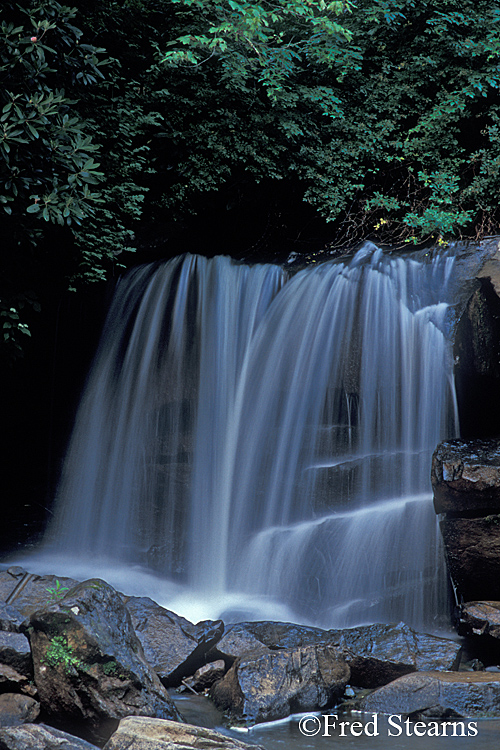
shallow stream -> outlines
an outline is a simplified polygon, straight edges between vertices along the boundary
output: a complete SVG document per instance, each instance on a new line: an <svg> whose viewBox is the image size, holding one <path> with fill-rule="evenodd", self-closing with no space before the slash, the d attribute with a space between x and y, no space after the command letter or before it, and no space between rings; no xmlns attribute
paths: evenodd
<svg viewBox="0 0 500 750"><path fill-rule="evenodd" d="M300 715L281 721L258 725L249 729L228 729L223 726L221 714L208 699L201 696L180 696L173 694L176 705L188 722L216 729L241 741L263 746L267 750L325 750L333 748L337 750L386 750L390 748L397 750L455 750L462 748L477 750L497 750L500 746L500 719L449 719L445 722L405 722L404 717L394 716L390 725L387 717L379 715L374 725L374 715L351 714L342 715L331 708L327 719L321 714ZM301 726L312 734L308 736L300 731Z"/></svg>

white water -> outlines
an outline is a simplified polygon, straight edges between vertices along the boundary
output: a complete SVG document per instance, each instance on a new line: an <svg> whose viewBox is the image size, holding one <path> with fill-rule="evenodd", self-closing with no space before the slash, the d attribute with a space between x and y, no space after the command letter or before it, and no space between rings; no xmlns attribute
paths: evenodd
<svg viewBox="0 0 500 750"><path fill-rule="evenodd" d="M59 574L96 573L118 582L124 565L129 583L120 588L136 594L132 578L153 558L159 576L145 574L151 588L140 590L194 620L204 617L293 619L335 628L368 622L402 620L417 627L433 628L447 612L447 581L430 489L430 457L437 443L457 431L450 345L445 336L455 265L454 252L431 256L392 257L368 244L348 263L324 263L289 276L278 266L245 266L224 258L180 257L155 267L137 268L120 281L75 426L58 497L56 516L37 564Z"/></svg>

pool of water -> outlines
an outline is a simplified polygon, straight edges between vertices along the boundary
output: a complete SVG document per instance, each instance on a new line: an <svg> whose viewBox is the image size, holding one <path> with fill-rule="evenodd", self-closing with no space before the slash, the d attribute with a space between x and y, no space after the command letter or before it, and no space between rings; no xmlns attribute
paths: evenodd
<svg viewBox="0 0 500 750"><path fill-rule="evenodd" d="M206 697L190 695L180 696L173 694L173 698L187 722L217 730L249 744L261 745L267 750L326 750L332 748L350 750L419 750L455 750L459 747L476 750L497 750L500 746L500 719L450 719L443 721L410 722L399 716L388 717L380 715L344 714L335 713L333 708L328 716L320 714L297 715L285 720L258 725L248 729L227 728L223 724L222 715Z"/></svg>

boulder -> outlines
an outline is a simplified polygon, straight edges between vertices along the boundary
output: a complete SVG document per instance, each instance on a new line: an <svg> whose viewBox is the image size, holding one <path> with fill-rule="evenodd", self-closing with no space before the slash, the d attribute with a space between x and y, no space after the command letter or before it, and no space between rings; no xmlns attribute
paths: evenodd
<svg viewBox="0 0 500 750"><path fill-rule="evenodd" d="M240 623L232 627L230 631L234 632L243 628L248 633L268 648L275 649L279 649L296 648L314 643L318 643L329 639L329 631L314 627L299 625L287 622L259 621L253 622Z"/></svg>
<svg viewBox="0 0 500 750"><path fill-rule="evenodd" d="M191 675L206 662L207 654L220 638L224 627L222 621L205 621L195 625L176 614L162 607L149 598L130 597L125 599L126 606L131 616L134 629L143 647L146 658L160 678L165 686L178 686L184 677Z"/></svg>
<svg viewBox="0 0 500 750"><path fill-rule="evenodd" d="M488 635L500 640L500 601L477 601L466 603L457 608L456 614L459 632L464 635Z"/></svg>
<svg viewBox="0 0 500 750"><path fill-rule="evenodd" d="M407 673L432 670L441 671L457 669L459 664L461 645L453 640L417 632L403 623L397 624L378 624L347 629L329 631L330 640L343 652L351 670L351 684L365 688L374 688L385 684Z"/></svg>
<svg viewBox="0 0 500 750"><path fill-rule="evenodd" d="M450 670L458 667L461 645L453 640L416 632L404 623L384 625L380 624L337 630L325 630L288 623L268 622L240 623L229 628L211 654L217 653L230 665L237 657L251 653L289 648L295 648L316 643L327 643L341 650L351 670L351 683L359 687L373 688L385 684L402 675L417 670Z"/></svg>
<svg viewBox="0 0 500 750"><path fill-rule="evenodd" d="M9 666L28 679L32 679L33 675L33 667L30 644L26 636L20 633L0 631L0 665L5 665Z"/></svg>
<svg viewBox="0 0 500 750"><path fill-rule="evenodd" d="M239 623L228 628L216 645L207 656L208 659L215 660L221 659L225 662L226 668L230 667L238 657L258 651L269 651L269 648L253 635L247 627L253 623Z"/></svg>
<svg viewBox="0 0 500 750"><path fill-rule="evenodd" d="M84 740L43 724L35 725L32 724L13 727L8 727L0 729L0 750L97 750L97 747Z"/></svg>
<svg viewBox="0 0 500 750"><path fill-rule="evenodd" d="M449 716L470 717L500 716L500 674L485 672L417 672L402 677L376 690L359 701L357 705L357 709L371 713L395 714L402 716L418 715L437 718Z"/></svg>
<svg viewBox="0 0 500 750"><path fill-rule="evenodd" d="M107 583L97 578L77 585L60 601L32 614L28 631L34 662L35 681L43 708L55 723L85 726L91 738L106 739L118 724L119 719L129 715L139 715L180 720L180 716L159 679L147 662L141 645L134 631L130 616L123 603L120 595Z"/></svg>
<svg viewBox="0 0 500 750"><path fill-rule="evenodd" d="M22 614L13 606L0 601L0 631L15 632L21 632L21 628L24 618Z"/></svg>
<svg viewBox="0 0 500 750"><path fill-rule="evenodd" d="M216 683L211 690L211 696L218 707L228 712L232 719L250 724L280 719L297 712L318 710L330 707L340 699L349 680L350 670L341 652L328 644L320 643L307 645L294 649L260 651L238 658L222 680Z"/></svg>
<svg viewBox="0 0 500 750"><path fill-rule="evenodd" d="M79 582L74 579L49 575L42 576L30 573L18 566L12 566L6 571L0 572L0 600L9 605L14 605L16 609L25 619L36 610L62 598L67 591Z"/></svg>
<svg viewBox="0 0 500 750"><path fill-rule="evenodd" d="M481 518L445 518L440 523L447 559L450 576L462 601L493 600L500 599L500 515L489 515Z"/></svg>
<svg viewBox="0 0 500 750"><path fill-rule="evenodd" d="M260 746L247 744L207 728L161 720L141 717L130 717L122 720L118 728L108 741L103 750L265 750Z"/></svg>
<svg viewBox="0 0 500 750"><path fill-rule="evenodd" d="M500 442L495 440L484 440L465 441L458 438L441 443L437 448L432 458L431 477L434 493L434 502L436 513L471 514L478 516L484 516L493 513L500 513Z"/></svg>
<svg viewBox="0 0 500 750"><path fill-rule="evenodd" d="M0 727L13 726L35 721L40 712L40 704L35 700L28 696L15 693L4 693L0 695Z"/></svg>

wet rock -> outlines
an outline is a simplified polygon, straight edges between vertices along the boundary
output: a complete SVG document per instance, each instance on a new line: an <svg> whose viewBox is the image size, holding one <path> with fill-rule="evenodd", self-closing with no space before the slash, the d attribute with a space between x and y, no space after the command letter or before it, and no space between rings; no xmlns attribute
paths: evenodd
<svg viewBox="0 0 500 750"><path fill-rule="evenodd" d="M297 648L303 646L328 640L329 636L329 632L322 629L313 627L298 625L294 623L266 621L254 622L241 623L231 629L242 627L264 645L272 649L278 649Z"/></svg>
<svg viewBox="0 0 500 750"><path fill-rule="evenodd" d="M0 726L2 727L19 725L35 721L40 712L40 704L35 700L28 696L15 693L5 693L0 695Z"/></svg>
<svg viewBox="0 0 500 750"><path fill-rule="evenodd" d="M250 653L259 652L266 652L270 650L264 643L253 635L248 626L253 623L239 623L228 628L216 645L209 653L207 658L215 660L222 659L225 663L227 669L231 666L237 658Z"/></svg>
<svg viewBox="0 0 500 750"><path fill-rule="evenodd" d="M350 670L341 652L327 643L305 645L301 648L259 652L238 658L222 680L216 683L211 690L211 696L218 707L228 712L232 718L250 724L279 719L297 712L318 710L332 706L342 695L350 675Z"/></svg>
<svg viewBox="0 0 500 750"><path fill-rule="evenodd" d="M64 577L58 577L51 575L41 576L29 573L19 566L12 566L6 571L0 572L0 599L7 604L15 607L25 619L36 610L54 601L58 601L67 591L78 583L75 579Z"/></svg>
<svg viewBox="0 0 500 750"><path fill-rule="evenodd" d="M397 624L378 624L349 629L335 630L328 631L332 643L345 653L345 658L351 669L351 683L357 687L374 688L385 684L407 673L433 670L440 671L457 669L459 664L461 645L455 641L417 632L403 623Z"/></svg>
<svg viewBox="0 0 500 750"><path fill-rule="evenodd" d="M359 687L373 688L387 683L406 673L418 670L448 670L457 668L460 654L460 644L450 639L419 633L403 623L386 625L378 624L347 629L329 630L296 625L291 623L258 622L254 623L240 623L231 627L217 645L216 650L230 664L236 657L253 652L295 648L314 643L329 643L342 651L351 670L351 683Z"/></svg>
<svg viewBox="0 0 500 750"><path fill-rule="evenodd" d="M459 601L500 600L500 442L496 440L451 440L440 444L435 451L432 464L432 479L436 512L443 515L440 525L446 552L449 571Z"/></svg>
<svg viewBox="0 0 500 750"><path fill-rule="evenodd" d="M450 575L458 593L464 601L493 600L500 599L500 515L490 515L483 518L445 518L440 525L446 552Z"/></svg>
<svg viewBox="0 0 500 750"><path fill-rule="evenodd" d="M433 456L431 472L431 476L434 493L434 502L436 513L451 513L456 514L473 513L476 517L500 512L500 443L496 440L481 441L481 440L467 441L456 439L440 443Z"/></svg>
<svg viewBox="0 0 500 750"><path fill-rule="evenodd" d="M21 632L21 628L24 618L22 614L14 607L4 602L0 602L0 631L15 632Z"/></svg>
<svg viewBox="0 0 500 750"><path fill-rule="evenodd" d="M186 750L190 749L205 750L265 750L260 746L247 744L207 728L161 720L157 720L140 717L131 717L122 720L117 730L105 745L104 750Z"/></svg>
<svg viewBox="0 0 500 750"><path fill-rule="evenodd" d="M458 621L459 632L464 635L488 635L500 640L500 601L478 601L476 602L469 602L458 607L456 614Z"/></svg>
<svg viewBox="0 0 500 750"><path fill-rule="evenodd" d="M500 674L474 672L419 672L406 675L376 690L358 702L357 709L368 712L410 716L417 714L422 716L439 718L448 716L473 717L500 716Z"/></svg>
<svg viewBox="0 0 500 750"><path fill-rule="evenodd" d="M134 631L130 617L119 594L107 583L98 579L91 579L74 587L62 600L32 614L28 631L34 659L35 681L43 708L55 723L72 722L76 726L84 724L91 736L100 739L107 738L120 719L128 715L141 715L179 720L180 716L160 681L145 659L142 647Z"/></svg>
<svg viewBox="0 0 500 750"><path fill-rule="evenodd" d="M30 644L26 636L20 633L0 631L0 664L9 666L20 674L29 679L33 678L33 667Z"/></svg>
<svg viewBox="0 0 500 750"><path fill-rule="evenodd" d="M37 725L25 725L0 729L0 750L97 750L96 746L91 744L84 740L43 724Z"/></svg>
<svg viewBox="0 0 500 750"><path fill-rule="evenodd" d="M178 686L184 677L191 675L206 662L207 654L220 639L224 627L222 621L205 621L195 625L176 614L162 607L149 598L130 597L125 600L127 608L131 616L133 626L143 647L146 658L166 686Z"/></svg>

